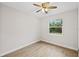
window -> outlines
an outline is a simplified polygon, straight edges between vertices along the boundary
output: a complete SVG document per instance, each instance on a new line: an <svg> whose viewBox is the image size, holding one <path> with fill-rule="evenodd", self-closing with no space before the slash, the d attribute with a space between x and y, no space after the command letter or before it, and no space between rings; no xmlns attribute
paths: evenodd
<svg viewBox="0 0 79 59"><path fill-rule="evenodd" d="M49 20L49 33L62 33L62 19L55 19L53 20Z"/></svg>

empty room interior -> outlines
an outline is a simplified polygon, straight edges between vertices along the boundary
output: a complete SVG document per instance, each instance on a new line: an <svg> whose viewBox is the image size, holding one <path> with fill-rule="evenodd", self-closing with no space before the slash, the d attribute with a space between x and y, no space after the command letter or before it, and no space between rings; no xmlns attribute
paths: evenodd
<svg viewBox="0 0 79 59"><path fill-rule="evenodd" d="M79 47L78 41L79 43L78 36L78 3L76 2L0 2L0 56L3 57L77 57L78 55L78 45Z"/></svg>

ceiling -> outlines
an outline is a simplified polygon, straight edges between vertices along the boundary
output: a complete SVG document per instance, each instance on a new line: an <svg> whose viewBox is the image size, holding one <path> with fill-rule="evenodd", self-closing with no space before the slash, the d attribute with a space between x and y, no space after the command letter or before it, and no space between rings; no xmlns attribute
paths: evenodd
<svg viewBox="0 0 79 59"><path fill-rule="evenodd" d="M49 4L57 6L57 9L53 9L48 12L48 14L44 14L46 13L40 12L36 13L35 10L36 12L39 8L35 6L32 5L33 3L40 4L40 2L4 2L1 4L4 4L8 6L16 9L22 11L26 13L29 13L35 16L36 17L40 18L41 17L52 15L66 11L74 9L78 8L77 7L77 2L52 2Z"/></svg>

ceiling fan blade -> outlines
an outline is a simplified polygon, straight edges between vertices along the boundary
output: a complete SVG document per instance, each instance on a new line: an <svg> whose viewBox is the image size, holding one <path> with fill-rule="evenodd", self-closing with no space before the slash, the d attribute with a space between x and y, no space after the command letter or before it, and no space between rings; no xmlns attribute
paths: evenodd
<svg viewBox="0 0 79 59"><path fill-rule="evenodd" d="M48 10L47 12L44 8L44 11L47 15L48 12Z"/></svg>
<svg viewBox="0 0 79 59"><path fill-rule="evenodd" d="M35 11L37 12L42 11L40 10L42 9Z"/></svg>
<svg viewBox="0 0 79 59"><path fill-rule="evenodd" d="M41 7L41 6L37 4L33 4L34 6Z"/></svg>
<svg viewBox="0 0 79 59"><path fill-rule="evenodd" d="M46 14L49 12L45 11Z"/></svg>
<svg viewBox="0 0 79 59"><path fill-rule="evenodd" d="M56 6L52 6L48 7L48 9L56 9L58 7Z"/></svg>

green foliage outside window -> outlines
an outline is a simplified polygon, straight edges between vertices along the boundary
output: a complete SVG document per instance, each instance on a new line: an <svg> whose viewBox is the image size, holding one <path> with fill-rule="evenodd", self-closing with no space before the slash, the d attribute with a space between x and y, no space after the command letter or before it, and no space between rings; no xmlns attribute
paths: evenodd
<svg viewBox="0 0 79 59"><path fill-rule="evenodd" d="M62 33L62 19L56 19L54 20L50 20L49 23L49 32L52 33Z"/></svg>

